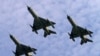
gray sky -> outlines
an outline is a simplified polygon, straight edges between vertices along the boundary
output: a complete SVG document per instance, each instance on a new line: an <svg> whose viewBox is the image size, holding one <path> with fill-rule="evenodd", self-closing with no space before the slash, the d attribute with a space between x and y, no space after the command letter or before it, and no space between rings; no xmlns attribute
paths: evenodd
<svg viewBox="0 0 100 56"><path fill-rule="evenodd" d="M0 0L0 55L3 56L13 56L15 55L11 52L14 51L15 51L15 45L12 41L9 36L10 33L14 35L20 42L26 45L28 45L37 49L37 54L34 56L100 56L100 41L99 37L100 31L100 0ZM57 34L55 35L52 34L46 38L43 37L43 30L39 30L38 32L40 33L38 35L31 31L29 24L33 24L33 19L34 19L28 11L27 9L27 5L29 5L36 13L38 15L42 17L47 19L47 18L52 21L56 22L55 29L54 29L51 27L49 28L57 32ZM91 43L87 43L81 46L80 44L80 40L79 38L75 39L77 41L75 42L74 42L71 40L69 38L68 32L71 32L72 27L70 23L68 21L66 17L68 17L65 15L70 15L76 23L80 26L88 29L94 32L92 36L94 37L92 38L91 38L88 36L87 36L95 42Z"/></svg>

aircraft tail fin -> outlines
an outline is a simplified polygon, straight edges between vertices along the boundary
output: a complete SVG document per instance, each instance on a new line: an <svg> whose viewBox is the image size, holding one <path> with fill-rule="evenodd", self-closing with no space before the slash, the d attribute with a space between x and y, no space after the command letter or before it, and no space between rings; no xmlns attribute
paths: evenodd
<svg viewBox="0 0 100 56"><path fill-rule="evenodd" d="M46 30L44 33L44 37L47 37L45 36L52 34L50 33L55 34L56 34L56 32L51 30L48 30L48 33Z"/></svg>
<svg viewBox="0 0 100 56"><path fill-rule="evenodd" d="M87 38L83 38L85 39L82 39L80 44L82 45L83 44L89 42L93 42L93 41Z"/></svg>

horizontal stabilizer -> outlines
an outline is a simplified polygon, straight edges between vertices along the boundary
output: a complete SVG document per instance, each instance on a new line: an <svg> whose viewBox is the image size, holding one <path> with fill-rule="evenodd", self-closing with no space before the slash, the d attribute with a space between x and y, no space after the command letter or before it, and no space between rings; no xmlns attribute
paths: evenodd
<svg viewBox="0 0 100 56"><path fill-rule="evenodd" d="M57 33L51 30L48 30L48 32L45 31L44 33L44 37L47 37L45 36L52 34L50 33L55 34Z"/></svg>
<svg viewBox="0 0 100 56"><path fill-rule="evenodd" d="M31 49L33 49L33 53L36 54L37 49L33 48Z"/></svg>
<svg viewBox="0 0 100 56"><path fill-rule="evenodd" d="M87 38L83 38L85 39L82 39L80 44L83 45L85 43L89 42L93 42L93 41Z"/></svg>

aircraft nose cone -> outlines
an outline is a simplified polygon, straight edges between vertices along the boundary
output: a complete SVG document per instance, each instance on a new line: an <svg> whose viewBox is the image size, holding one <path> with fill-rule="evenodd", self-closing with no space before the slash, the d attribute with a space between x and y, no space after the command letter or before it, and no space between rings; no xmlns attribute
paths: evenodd
<svg viewBox="0 0 100 56"><path fill-rule="evenodd" d="M70 17L68 14L67 16L68 20Z"/></svg>
<svg viewBox="0 0 100 56"><path fill-rule="evenodd" d="M30 10L30 8L31 7L27 6L27 9Z"/></svg>
<svg viewBox="0 0 100 56"><path fill-rule="evenodd" d="M10 38L13 37L10 33Z"/></svg>

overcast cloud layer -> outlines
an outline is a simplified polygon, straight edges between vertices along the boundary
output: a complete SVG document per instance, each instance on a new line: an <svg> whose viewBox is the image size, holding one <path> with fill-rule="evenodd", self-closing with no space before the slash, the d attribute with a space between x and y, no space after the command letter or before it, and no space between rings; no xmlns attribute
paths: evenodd
<svg viewBox="0 0 100 56"><path fill-rule="evenodd" d="M37 54L34 56L100 56L100 21L100 0L0 0L0 56L13 56L15 55L11 52L14 51L15 51L16 46L15 45L12 41L9 36L10 33L14 35L20 42L26 45L28 45L37 49ZM48 18L50 20L56 22L55 29L54 29L51 27L49 28L57 32L57 34L55 35L52 34L46 38L43 37L43 30L39 30L38 32L40 33L38 35L31 31L29 24L33 24L33 19L34 19L28 11L27 9L27 5L31 7L36 13L38 15L44 18ZM91 39L95 42L91 43L87 43L81 46L80 44L80 40L79 38L75 39L77 41L75 42L74 42L71 40L69 38L68 32L71 32L72 27L70 23L68 21L66 17L68 16L66 15L70 15L77 24L94 32L92 36L94 37L89 39ZM88 35L87 37L89 37Z"/></svg>

